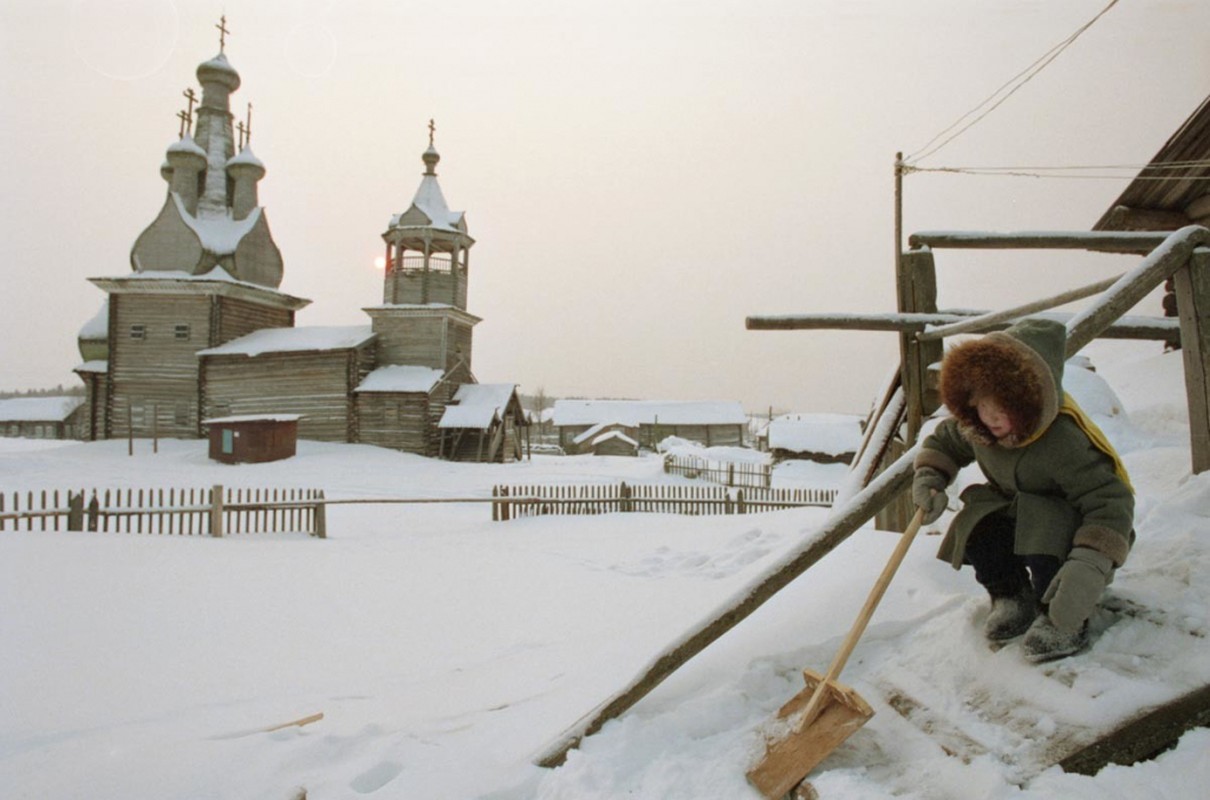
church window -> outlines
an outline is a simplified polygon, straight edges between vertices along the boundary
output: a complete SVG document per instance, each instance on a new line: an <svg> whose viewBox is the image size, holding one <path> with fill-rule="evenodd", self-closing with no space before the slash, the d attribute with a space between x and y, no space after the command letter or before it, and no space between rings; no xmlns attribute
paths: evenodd
<svg viewBox="0 0 1210 800"><path fill-rule="evenodd" d="M177 324L174 329L175 339L178 340L184 340L186 341L190 339L191 330L189 324Z"/></svg>
<svg viewBox="0 0 1210 800"><path fill-rule="evenodd" d="M130 326L130 338L135 339L142 340L146 338L146 329L145 325L139 324L135 324Z"/></svg>

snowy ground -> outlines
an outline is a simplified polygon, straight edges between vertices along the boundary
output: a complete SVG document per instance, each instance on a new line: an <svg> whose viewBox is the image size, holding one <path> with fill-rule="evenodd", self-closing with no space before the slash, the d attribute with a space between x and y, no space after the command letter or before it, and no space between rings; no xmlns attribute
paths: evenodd
<svg viewBox="0 0 1210 800"><path fill-rule="evenodd" d="M759 743L758 729L799 687L802 667L824 670L897 539L890 534L864 529L623 716L589 739L556 771L533 767L530 757L634 675L668 642L705 617L821 523L825 509L704 518L641 514L534 518L492 524L487 505L332 506L326 541L290 534L210 538L10 531L0 534L0 797L44 800L208 798L393 798L453 799L756 798L743 774ZM1138 544L1097 617L1092 650L1052 666L1028 666L1013 645L992 653L978 633L986 609L970 578L933 559L937 538L922 537L912 550L843 675L878 713L812 775L824 798L1201 798L1210 780L1210 731L1193 731L1159 760L1086 778L1043 769L1055 752L1205 683L1210 656L1210 473L1191 478L1179 354L1099 365L1114 391L1088 378L1070 387L1121 448L1139 493ZM209 462L202 442L139 442L130 458L124 442L76 444L0 440L0 485L4 490L81 487L321 487L330 496L488 497L493 483L663 482L659 458L540 457L507 467L449 464L367 447L301 443L298 457L278 464L231 467ZM832 469L779 468L774 485L812 485L844 478ZM261 729L319 712L322 722L265 733Z"/></svg>

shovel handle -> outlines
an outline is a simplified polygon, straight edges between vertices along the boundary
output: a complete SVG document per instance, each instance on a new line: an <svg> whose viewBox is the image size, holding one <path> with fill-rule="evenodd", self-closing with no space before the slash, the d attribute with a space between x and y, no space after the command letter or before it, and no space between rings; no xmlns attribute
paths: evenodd
<svg viewBox="0 0 1210 800"><path fill-rule="evenodd" d="M912 543L923 522L924 508L916 512L870 593L865 604L832 662L827 673L817 686L795 729L800 732L812 723L820 712L828 687L839 675L869 622L875 610Z"/></svg>

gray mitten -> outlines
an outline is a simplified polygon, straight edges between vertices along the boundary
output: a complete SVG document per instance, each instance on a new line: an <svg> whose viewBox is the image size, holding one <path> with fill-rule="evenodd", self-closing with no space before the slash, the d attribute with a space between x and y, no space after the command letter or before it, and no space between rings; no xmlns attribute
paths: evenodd
<svg viewBox="0 0 1210 800"><path fill-rule="evenodd" d="M1107 585L1114 565L1111 559L1098 551L1084 547L1074 547L1042 597L1042 602L1050 604L1048 614L1055 627L1061 631L1069 633L1077 631L1092 614L1104 589Z"/></svg>
<svg viewBox="0 0 1210 800"><path fill-rule="evenodd" d="M924 510L923 524L930 524L936 521L946 509L948 502L948 497L945 490L949 482L946 476L934 467L920 466L915 470L912 488L912 500L917 507Z"/></svg>

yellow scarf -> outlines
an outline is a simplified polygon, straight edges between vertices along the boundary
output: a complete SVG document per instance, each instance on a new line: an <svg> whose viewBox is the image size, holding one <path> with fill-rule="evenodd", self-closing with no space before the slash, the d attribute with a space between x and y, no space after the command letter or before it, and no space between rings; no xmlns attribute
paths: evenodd
<svg viewBox="0 0 1210 800"><path fill-rule="evenodd" d="M1124 482L1133 495L1134 490L1122 460L1105 435L1078 405L1069 393L1064 392L1062 405L1059 410L1058 414L1065 414L1072 418L1097 449L1106 455L1113 461L1115 474ZM1041 437L1045 432L1044 428L1024 443L1029 444Z"/></svg>

